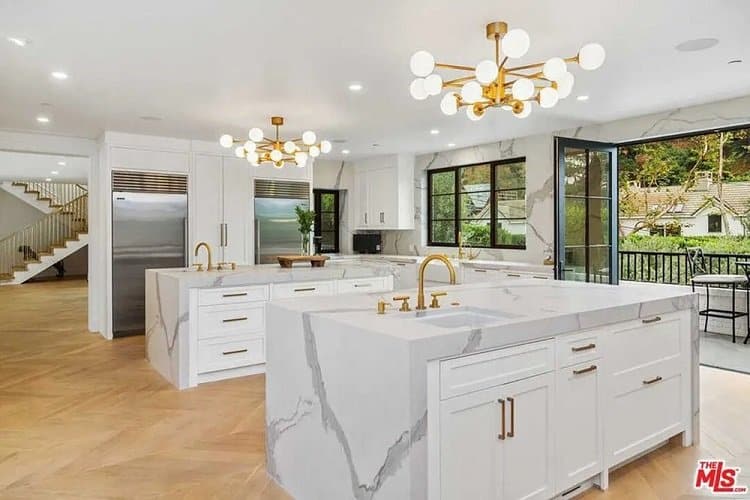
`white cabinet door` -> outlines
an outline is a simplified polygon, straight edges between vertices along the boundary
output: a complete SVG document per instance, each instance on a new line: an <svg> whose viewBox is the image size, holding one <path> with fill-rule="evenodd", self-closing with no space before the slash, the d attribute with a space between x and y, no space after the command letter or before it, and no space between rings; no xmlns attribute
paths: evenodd
<svg viewBox="0 0 750 500"><path fill-rule="evenodd" d="M553 478L553 456L554 444L553 429L554 373L547 373L508 384L501 388L505 399L508 425L506 438L503 442L502 479L502 494L498 498L505 500L535 499L544 500L554 497Z"/></svg>
<svg viewBox="0 0 750 500"><path fill-rule="evenodd" d="M503 432L502 425L502 403L504 394L502 386L471 393L442 402L440 412L440 500L494 500L502 497L501 472L503 468L502 441L499 437Z"/></svg>
<svg viewBox="0 0 750 500"><path fill-rule="evenodd" d="M601 373L601 360L598 359L559 369L556 375L556 479L556 492L562 492L601 472L603 463L602 434L602 407L599 389Z"/></svg>
<svg viewBox="0 0 750 500"><path fill-rule="evenodd" d="M245 264L250 262L248 255L249 241L249 223L252 219L251 215L252 205L250 170L246 161L238 158L224 158L223 179L223 224L224 238L223 261Z"/></svg>
<svg viewBox="0 0 750 500"><path fill-rule="evenodd" d="M366 228L370 222L370 216L368 213L368 204L369 190L367 180L368 180L367 171L359 170L356 172L357 198L357 222L356 220L357 227Z"/></svg>
<svg viewBox="0 0 750 500"><path fill-rule="evenodd" d="M380 228L395 227L397 222L395 210L398 210L398 193L395 184L397 173L395 168L386 167L371 170L367 173L368 193L368 211L372 219L368 225Z"/></svg>
<svg viewBox="0 0 750 500"><path fill-rule="evenodd" d="M192 252L196 244L201 241L206 241L217 254L213 256L215 263L221 258L220 252L222 212L222 157L205 155L195 155L194 165L192 195L193 199L193 211L191 215L193 222L191 239L192 243L190 259L195 262ZM206 256L200 255L198 262L206 262Z"/></svg>

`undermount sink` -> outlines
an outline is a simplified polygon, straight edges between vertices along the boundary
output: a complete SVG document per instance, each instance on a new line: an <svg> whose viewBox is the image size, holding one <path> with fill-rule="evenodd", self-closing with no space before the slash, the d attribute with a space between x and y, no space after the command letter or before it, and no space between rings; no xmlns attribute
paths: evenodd
<svg viewBox="0 0 750 500"><path fill-rule="evenodd" d="M456 307L435 310L417 311L413 320L443 328L449 328L468 327L477 328L497 324L500 320L509 319L520 317L520 315L498 311L471 307Z"/></svg>

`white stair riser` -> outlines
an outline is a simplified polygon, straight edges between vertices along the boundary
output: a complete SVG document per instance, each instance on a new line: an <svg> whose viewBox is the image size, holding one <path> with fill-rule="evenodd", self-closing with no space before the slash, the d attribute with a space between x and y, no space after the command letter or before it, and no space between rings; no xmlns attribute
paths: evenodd
<svg viewBox="0 0 750 500"><path fill-rule="evenodd" d="M88 234L80 234L78 240L68 241L64 248L55 248L52 255L46 255L41 257L41 262L37 263L27 264L27 271L16 271L14 274L14 279L9 281L0 282L0 286L5 285L21 284L35 276L50 267L57 262L67 257L88 244Z"/></svg>

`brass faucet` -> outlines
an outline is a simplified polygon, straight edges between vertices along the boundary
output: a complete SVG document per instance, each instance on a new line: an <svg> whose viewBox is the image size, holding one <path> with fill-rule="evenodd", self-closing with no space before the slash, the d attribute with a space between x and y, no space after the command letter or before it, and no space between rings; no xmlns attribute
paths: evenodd
<svg viewBox="0 0 750 500"><path fill-rule="evenodd" d="M205 270L209 271L213 270L212 259L212 252L210 247L208 243L202 241L197 244L195 248L194 256L197 257L201 247L205 247L207 254L208 258L207 269Z"/></svg>
<svg viewBox="0 0 750 500"><path fill-rule="evenodd" d="M455 269L449 259L445 255L439 254L431 254L424 259L421 264L418 271L418 287L419 285L416 310L426 310L424 291L424 276L427 265L434 260L439 260L444 263L445 263L449 270L450 276L450 284L456 284L456 276Z"/></svg>

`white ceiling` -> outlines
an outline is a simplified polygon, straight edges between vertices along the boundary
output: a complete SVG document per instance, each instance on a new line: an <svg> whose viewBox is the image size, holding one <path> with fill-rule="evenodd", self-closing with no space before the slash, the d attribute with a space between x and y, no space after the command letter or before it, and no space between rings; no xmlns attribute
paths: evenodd
<svg viewBox="0 0 750 500"><path fill-rule="evenodd" d="M48 177L54 182L81 183L86 184L90 162L89 158L19 152L0 151L0 181L28 180L37 181L43 181ZM60 165L61 161L66 165Z"/></svg>
<svg viewBox="0 0 750 500"><path fill-rule="evenodd" d="M463 0L380 0L373 2L346 0L293 1L289 0L131 0L125 3L96 0L0 1L0 128L43 131L95 138L105 129L217 141L222 132L243 136L252 125L269 131L268 118L278 113L287 117L286 136L311 127L323 138L348 140L345 145L336 144L332 159L344 148L351 149L353 157L395 152L421 152L445 149L448 142L469 145L750 94L750 2L746 0L661 0L653 2L623 2L592 0ZM575 71L575 94L591 95L586 104L570 98L551 110L537 110L524 121L498 110L479 122L469 122L462 113L449 118L440 114L438 97L416 102L409 96L409 56L417 49L429 49L441 63L473 64L492 55L492 46L484 37L484 25L496 19L528 30L533 45L522 62L538 62L554 55L571 56L585 42L598 41L608 50L607 63L596 72ZM678 53L673 46L688 39L718 37L719 45L703 52ZM33 41L23 49L4 41L7 36L27 37ZM363 82L365 90L356 96L346 88L351 81ZM60 82L48 75L57 69L70 73L70 79ZM36 114L50 114L51 124L36 124ZM744 58L744 64L727 65L729 59ZM141 116L157 116L162 120L142 120ZM438 136L428 134L431 128L441 129Z"/></svg>

